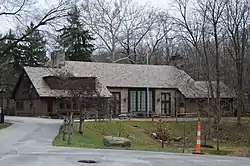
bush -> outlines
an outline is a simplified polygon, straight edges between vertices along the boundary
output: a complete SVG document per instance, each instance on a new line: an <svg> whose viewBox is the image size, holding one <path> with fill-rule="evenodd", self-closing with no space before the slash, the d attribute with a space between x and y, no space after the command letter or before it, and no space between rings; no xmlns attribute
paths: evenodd
<svg viewBox="0 0 250 166"><path fill-rule="evenodd" d="M140 118L144 118L145 117L145 113L141 112L139 113L138 114L137 112L136 117Z"/></svg>
<svg viewBox="0 0 250 166"><path fill-rule="evenodd" d="M143 118L147 117L147 113L145 112L131 112L127 114L129 116L127 117L134 118ZM153 112L150 112L149 115L149 117L155 117L157 114Z"/></svg>
<svg viewBox="0 0 250 166"><path fill-rule="evenodd" d="M58 114L55 112L51 112L47 113L47 117L48 116L52 118L59 118Z"/></svg>
<svg viewBox="0 0 250 166"><path fill-rule="evenodd" d="M157 130L156 133L158 138L159 136L159 139L165 141L169 141L172 137L172 133L171 133L169 128L168 125L163 122L158 122L157 126Z"/></svg>
<svg viewBox="0 0 250 166"><path fill-rule="evenodd" d="M150 112L149 115L151 117L157 117L157 114L154 112Z"/></svg>

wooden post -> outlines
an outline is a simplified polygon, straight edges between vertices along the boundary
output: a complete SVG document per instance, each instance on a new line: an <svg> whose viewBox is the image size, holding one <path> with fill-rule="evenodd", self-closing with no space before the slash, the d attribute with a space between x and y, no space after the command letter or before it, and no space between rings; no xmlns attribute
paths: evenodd
<svg viewBox="0 0 250 166"><path fill-rule="evenodd" d="M72 134L73 130L73 112L70 112L70 117L69 124L69 128L68 141L68 145L71 145L72 143L72 136L73 132Z"/></svg>
<svg viewBox="0 0 250 166"><path fill-rule="evenodd" d="M62 130L64 130L62 132L63 136L62 137L64 142L66 139L66 133L67 121L66 117L64 117L63 126Z"/></svg>

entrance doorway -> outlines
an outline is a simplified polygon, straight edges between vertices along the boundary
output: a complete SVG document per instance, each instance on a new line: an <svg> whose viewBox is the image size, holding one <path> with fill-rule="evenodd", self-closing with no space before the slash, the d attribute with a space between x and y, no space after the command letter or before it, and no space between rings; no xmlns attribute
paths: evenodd
<svg viewBox="0 0 250 166"><path fill-rule="evenodd" d="M111 92L114 98L115 102L113 110L113 115L114 117L118 117L121 113L121 92Z"/></svg>
<svg viewBox="0 0 250 166"><path fill-rule="evenodd" d="M161 95L161 114L166 115L171 115L171 93L162 92Z"/></svg>
<svg viewBox="0 0 250 166"><path fill-rule="evenodd" d="M47 111L48 113L52 113L53 111L53 100L51 99L47 99Z"/></svg>

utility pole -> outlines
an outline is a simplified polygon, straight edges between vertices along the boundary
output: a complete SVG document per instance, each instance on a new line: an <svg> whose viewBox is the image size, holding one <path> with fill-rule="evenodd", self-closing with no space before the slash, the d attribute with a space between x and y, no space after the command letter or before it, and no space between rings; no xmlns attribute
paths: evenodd
<svg viewBox="0 0 250 166"><path fill-rule="evenodd" d="M146 72L147 76L146 74L147 79L146 77L147 83L146 81L147 89L147 95L146 93L147 99L147 115L149 118L149 93L148 80L148 58L149 54L148 56L149 52L147 50L147 58L146 56L147 61Z"/></svg>

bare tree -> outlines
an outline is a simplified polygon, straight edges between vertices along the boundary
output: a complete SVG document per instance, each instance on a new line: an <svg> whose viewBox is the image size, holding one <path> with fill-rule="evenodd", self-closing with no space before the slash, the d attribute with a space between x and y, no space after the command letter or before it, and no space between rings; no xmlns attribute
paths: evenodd
<svg viewBox="0 0 250 166"><path fill-rule="evenodd" d="M197 6L192 10L188 10L188 0L177 0L177 6L181 16L180 18L175 18L177 27L180 32L180 37L189 43L194 47L195 53L198 57L199 61L198 65L200 66L197 70L202 70L206 73L206 77L205 77L208 82L208 99L212 98L211 99L211 105L213 106L209 113L211 115L214 117L217 128L217 133L219 129L219 125L221 121L222 112L220 106L220 93L221 91L220 86L221 77L220 58L221 54L222 54L220 50L222 41L224 40L225 28L224 30L221 23L223 19L223 13L226 8L226 1L207 0L205 1L197 1ZM211 61L210 57L214 59L215 66L214 69L216 83L211 81L213 78L211 72L213 70ZM217 138L217 150L219 150L219 138ZM191 12L194 17L187 17ZM210 47L214 47L216 49L211 49Z"/></svg>
<svg viewBox="0 0 250 166"><path fill-rule="evenodd" d="M166 58L170 56L170 52L171 46L170 42L174 40L175 35L172 31L172 21L173 21L168 13L164 12L158 12L154 20L154 24L153 24L151 29L145 35L144 39L139 43L136 51L138 52L137 59L142 59L140 63L146 63L146 56L148 53L149 59L149 64L158 64L158 62L163 60L165 59L166 61L161 64L166 64L168 59Z"/></svg>
<svg viewBox="0 0 250 166"><path fill-rule="evenodd" d="M26 5L27 4L29 3L28 0L1 0L0 5L1 5L0 16L18 16L16 17L20 16L21 11L22 12Z"/></svg>
<svg viewBox="0 0 250 166"><path fill-rule="evenodd" d="M224 15L224 24L226 28L227 26L227 35L229 39L227 42L228 42L228 53L234 61L235 65L237 79L236 83L237 101L237 118L238 116L237 124L241 125L241 115L243 112L244 107L243 103L244 97L244 93L243 80L245 64L244 65L245 56L248 45L248 43L249 25L248 25L250 17L250 9L249 2L246 0L229 0L226 5L226 11Z"/></svg>
<svg viewBox="0 0 250 166"><path fill-rule="evenodd" d="M35 4L31 3L33 1L24 0L20 0L16 1L12 0L4 0L0 2L3 7L3 11L0 11L0 17L6 16L5 17L5 19L12 18L13 16L16 21L17 19L16 23L18 28L23 27L25 28L29 20L33 20L34 25L32 29L29 31L25 32L21 31L15 38L7 38L12 41L9 45L8 47L1 51L1 54L6 54L11 48L15 47L18 43L22 41L31 33L35 30L40 28L44 26L54 26L60 19L64 18L67 14L67 12L70 8L71 1L62 0L58 0L58 2L56 2L48 8L43 10L40 9L40 10L35 7ZM8 39L5 37L7 36L2 36L1 38L0 36L0 41Z"/></svg>
<svg viewBox="0 0 250 166"><path fill-rule="evenodd" d="M104 50L109 52L111 56L107 57L110 61L115 63L124 60L128 60L132 63L137 63L137 49L139 45L144 39L148 33L148 32L152 30L156 22L157 14L156 10L152 6L148 5L140 5L132 0L120 0L116 1L112 0L95 0L86 2L83 6L84 10L83 17L83 22L88 25L95 35L99 38L99 42L97 43L99 51ZM117 53L122 49L123 57L117 57Z"/></svg>
<svg viewBox="0 0 250 166"><path fill-rule="evenodd" d="M124 49L123 54L126 56L124 57L128 59L133 63L137 63L139 55L137 50L139 45L143 43L147 39L147 35L151 32L157 28L157 23L160 18L160 16L156 10L152 6L148 5L140 6L133 3L129 6L127 13L126 11L126 13L124 21L122 22L122 26L120 31L121 37L117 38L121 47ZM159 32L157 38L160 38Z"/></svg>
<svg viewBox="0 0 250 166"><path fill-rule="evenodd" d="M186 43L190 46L190 45L196 61L195 64L197 72L197 78L199 79L203 69L202 68L202 62L203 56L202 51L200 47L200 42L202 34L201 35L202 23L203 21L198 13L193 10L187 10L190 8L189 5L189 0L176 0L176 6L175 6L180 15L180 17L174 17L175 30L177 34L178 37Z"/></svg>
<svg viewBox="0 0 250 166"><path fill-rule="evenodd" d="M68 110L68 114L69 112L71 117L73 113L77 116L79 115L79 128L78 132L83 135L83 124L84 120L90 116L96 115L95 116L96 120L97 119L101 118L97 115L101 115L106 116L109 114L107 105L108 106L109 104L111 99L111 95L104 92L103 86L96 77L76 77L71 71L67 70L61 70L59 69L56 73L54 77L55 77L60 80L60 85L57 85L58 87L61 91L60 98L70 104L70 110Z"/></svg>
<svg viewBox="0 0 250 166"><path fill-rule="evenodd" d="M119 32L126 10L127 4L128 6L130 2L129 2L125 0L121 0L117 3L113 1L109 0L104 1L100 0L95 0L93 1L86 1L86 3L82 5L84 10L83 17L83 22L90 27L94 34L98 36L100 40L100 43L97 43L99 49L109 51L111 55L110 59L115 59L115 52L118 45L117 36L119 36Z"/></svg>

